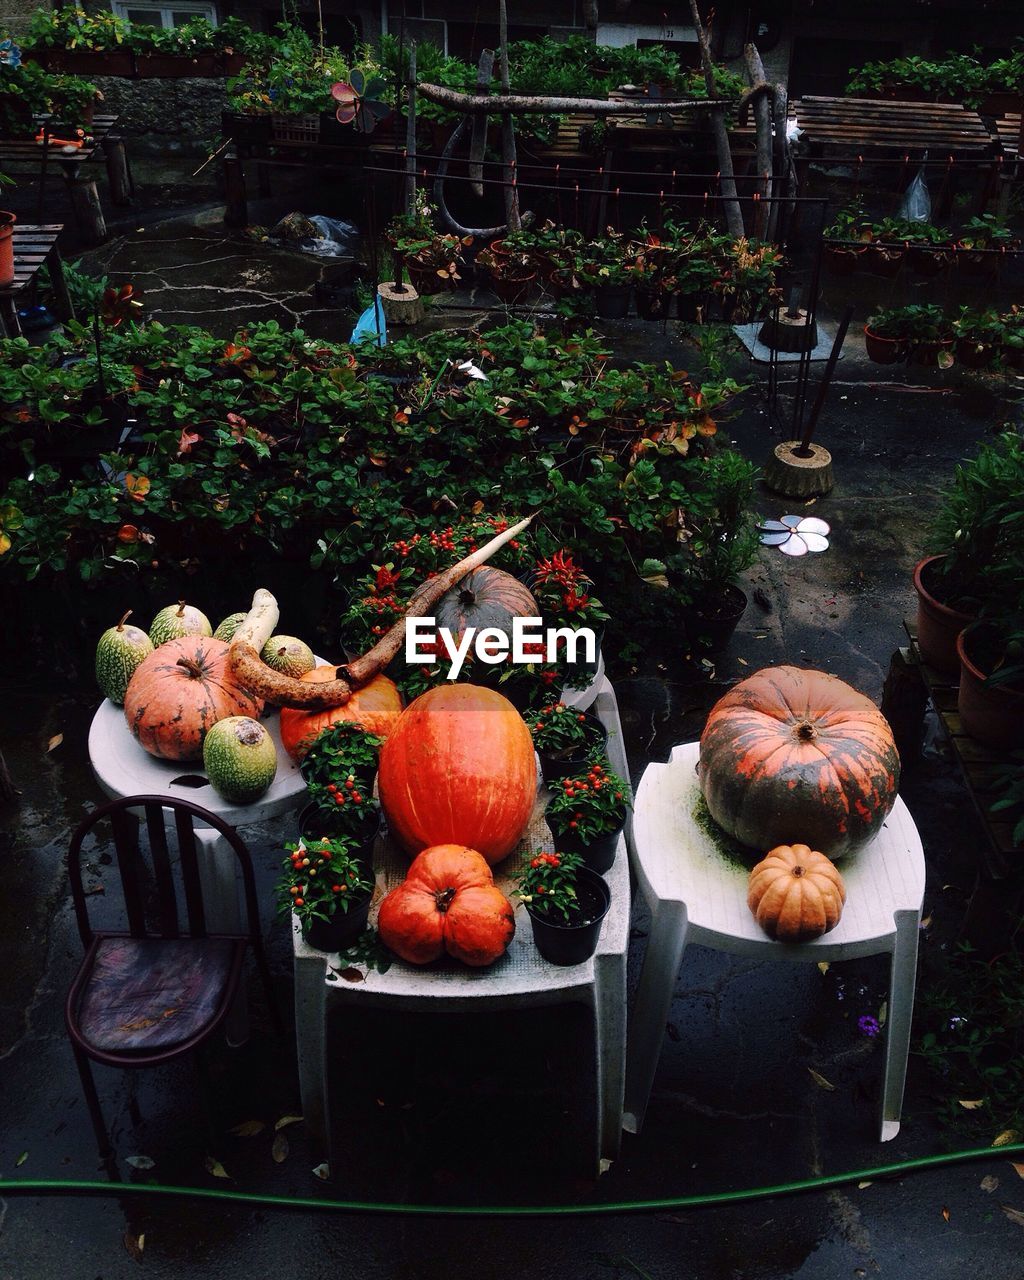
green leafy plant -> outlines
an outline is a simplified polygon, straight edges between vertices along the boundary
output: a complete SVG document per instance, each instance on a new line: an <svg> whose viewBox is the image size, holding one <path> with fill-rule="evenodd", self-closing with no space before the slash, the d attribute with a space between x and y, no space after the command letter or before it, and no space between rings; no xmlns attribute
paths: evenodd
<svg viewBox="0 0 1024 1280"><path fill-rule="evenodd" d="M586 773L575 777L560 779L554 788L555 793L545 812L545 819L556 837L570 835L585 844L621 828L631 804L629 783L607 769L607 759L597 758L592 761Z"/></svg>
<svg viewBox="0 0 1024 1280"><path fill-rule="evenodd" d="M584 864L583 856L573 853L552 853L538 852L531 859L517 881L515 894L536 915L560 919L567 924L573 923L579 912L577 887L578 871Z"/></svg>
<svg viewBox="0 0 1024 1280"><path fill-rule="evenodd" d="M283 870L276 887L279 915L293 910L305 931L313 920L331 921L337 912L347 913L352 903L372 891L373 882L366 874L365 864L353 855L351 842L343 837L325 838L285 845L287 854L282 863Z"/></svg>
<svg viewBox="0 0 1024 1280"><path fill-rule="evenodd" d="M316 805L320 817L331 825L332 830L356 830L379 810L371 792L382 740L353 723L340 721L320 733L300 763L300 772L307 785L310 800Z"/></svg>
<svg viewBox="0 0 1024 1280"><path fill-rule="evenodd" d="M937 304L910 304L904 306L880 309L871 316L868 322L870 331L880 337L917 341L946 341L955 335L952 321Z"/></svg>
<svg viewBox="0 0 1024 1280"><path fill-rule="evenodd" d="M553 702L527 714L525 718L533 739L535 749L543 755L554 757L566 757L572 755L582 755L599 741L592 723L585 714L561 702Z"/></svg>

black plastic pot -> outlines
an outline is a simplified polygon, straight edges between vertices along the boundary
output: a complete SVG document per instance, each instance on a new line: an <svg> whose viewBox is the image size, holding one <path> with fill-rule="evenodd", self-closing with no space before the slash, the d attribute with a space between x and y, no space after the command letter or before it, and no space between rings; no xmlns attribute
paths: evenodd
<svg viewBox="0 0 1024 1280"><path fill-rule="evenodd" d="M673 295L662 289L656 288L645 289L637 288L636 295L637 314L640 318L651 321L657 321L667 319L670 313Z"/></svg>
<svg viewBox="0 0 1024 1280"><path fill-rule="evenodd" d="M563 757L549 756L538 751L545 781L549 783L587 772L590 753L599 745L603 751L607 744L607 730L597 717L589 713L585 713L586 725L593 735L591 743L577 754Z"/></svg>
<svg viewBox="0 0 1024 1280"><path fill-rule="evenodd" d="M589 686L597 672L600 661L602 643L605 631L603 625L594 629L596 643L594 660L590 662L581 657L576 661L566 663L573 675L572 684L565 687L583 689Z"/></svg>
<svg viewBox="0 0 1024 1280"><path fill-rule="evenodd" d="M577 896L585 922L573 925L556 922L536 913L527 905L536 946L543 957L551 963L561 966L567 966L582 963L589 959L596 950L603 921L610 907L611 899L610 890L601 876L585 867L580 869L577 879Z"/></svg>
<svg viewBox="0 0 1024 1280"><path fill-rule="evenodd" d="M616 830L597 837L588 843L579 840L573 832L553 835L558 852L575 853L580 855L589 869L602 875L610 870L614 863L618 842L625 824L623 820Z"/></svg>
<svg viewBox="0 0 1024 1280"><path fill-rule="evenodd" d="M303 935L308 945L317 950L333 953L346 948L354 942L367 926L372 897L372 889L363 898L352 902L347 912L337 911L330 920L312 919Z"/></svg>
<svg viewBox="0 0 1024 1280"><path fill-rule="evenodd" d="M599 317L603 319L623 319L628 316L630 304L631 286L625 283L624 285L603 285L596 288L594 293L596 310Z"/></svg>
<svg viewBox="0 0 1024 1280"><path fill-rule="evenodd" d="M747 605L747 597L741 589L733 584L722 584L714 598L691 607L684 612L684 627L691 650L702 653L716 653L725 648L732 636Z"/></svg>

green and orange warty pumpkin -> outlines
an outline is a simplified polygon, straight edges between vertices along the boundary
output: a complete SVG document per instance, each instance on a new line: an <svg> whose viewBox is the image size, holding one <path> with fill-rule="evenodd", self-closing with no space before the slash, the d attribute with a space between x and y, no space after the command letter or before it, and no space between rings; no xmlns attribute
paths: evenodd
<svg viewBox="0 0 1024 1280"><path fill-rule="evenodd" d="M320 734L336 722L343 721L359 724L368 732L386 740L402 712L402 701L398 688L388 677L378 674L364 686L354 691L349 701L342 705L324 710L312 711L283 706L280 713L280 729L282 745L294 761L300 761ZM321 666L303 675L300 679L306 683L323 683L337 679L338 668L334 666Z"/></svg>
<svg viewBox="0 0 1024 1280"><path fill-rule="evenodd" d="M745 846L761 849L802 841L831 858L840 857L873 839L896 800L900 771L899 758L888 723L871 701L836 677L820 672L784 666L764 669L735 685L712 709L700 743L700 786L713 819Z"/></svg>
<svg viewBox="0 0 1024 1280"><path fill-rule="evenodd" d="M531 734L515 707L497 691L469 684L448 684L430 690L416 698L402 713L381 750L378 777L379 797L390 827L410 856L431 845L460 844L479 851L493 866L515 847L529 822L536 798L536 764Z"/></svg>
<svg viewBox="0 0 1024 1280"><path fill-rule="evenodd" d="M751 871L748 884L748 905L762 929L778 942L797 943L810 941L833 929L839 922L846 897L845 887L839 872L828 857L800 843L775 847Z"/></svg>
<svg viewBox="0 0 1024 1280"><path fill-rule="evenodd" d="M491 964L505 952L515 933L513 906L494 883L491 869L484 857L475 850L450 843L424 849L411 864L405 880L385 897L379 907L378 929L381 940L400 957L413 964L429 964L446 954L474 968Z"/></svg>
<svg viewBox="0 0 1024 1280"><path fill-rule="evenodd" d="M128 685L124 703L125 717L134 737L148 753L164 759L184 761L202 759L204 736L215 723L231 715L258 718L264 705L236 683L229 666L229 645L212 637L192 636L165 641L137 667Z"/></svg>

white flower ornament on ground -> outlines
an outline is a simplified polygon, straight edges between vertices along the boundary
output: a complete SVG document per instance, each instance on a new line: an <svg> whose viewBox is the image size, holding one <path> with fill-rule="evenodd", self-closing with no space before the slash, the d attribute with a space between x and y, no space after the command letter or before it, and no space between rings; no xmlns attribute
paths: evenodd
<svg viewBox="0 0 1024 1280"><path fill-rule="evenodd" d="M827 550L829 545L827 536L830 532L830 525L819 518L785 515L779 520L767 520L759 527L761 544L777 547L783 554L791 556L802 556L810 552L821 552Z"/></svg>

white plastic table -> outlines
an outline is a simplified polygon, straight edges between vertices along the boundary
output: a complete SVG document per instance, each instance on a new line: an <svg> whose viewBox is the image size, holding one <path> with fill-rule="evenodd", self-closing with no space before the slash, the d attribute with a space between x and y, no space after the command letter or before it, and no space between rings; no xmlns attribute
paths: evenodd
<svg viewBox="0 0 1024 1280"><path fill-rule="evenodd" d="M697 815L701 798L697 774L699 742L676 746L668 763L649 764L637 790L633 821L633 847L637 879L654 917L629 1026L629 1048L623 1125L634 1134L641 1129L662 1044L676 978L687 942L756 958L822 962L890 953L891 963L881 1115L881 1141L894 1138L899 1128L915 988L918 937L925 882L925 866L920 838L906 806L899 797L877 837L864 848L838 862L847 890L847 901L838 927L810 943L784 944L773 941L758 926L746 903L748 867L723 854Z"/></svg>
<svg viewBox="0 0 1024 1280"><path fill-rule="evenodd" d="M317 951L304 944L298 922L293 918L296 1027L302 1106L307 1131L326 1160L330 1162L331 1132L327 1053L328 1001L391 1009L466 1013L576 1002L584 1003L592 1012L594 1032L593 1068L598 1102L593 1147L594 1170L617 1155L620 1141L625 1061L626 954L630 914L630 887L628 853L624 836L606 878L611 890L611 907L603 923L595 956L581 965L561 967L550 964L536 951L528 915L521 905L516 910L516 933L506 954L492 966L474 970L453 961L420 968L396 959L385 974L356 965L363 976L360 982L339 981L332 970L338 968L338 956ZM529 829L517 848L495 868L496 883L509 895L527 854L555 848L543 816L547 793L541 787ZM376 889L369 922L374 925L381 897L405 877L410 859L388 840L379 842L375 857ZM627 776L617 705L610 684L603 678L592 708L609 731L608 753L614 771Z"/></svg>

